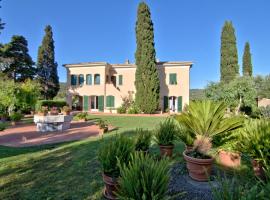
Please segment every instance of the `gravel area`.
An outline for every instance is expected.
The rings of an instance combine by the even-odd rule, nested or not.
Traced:
[[[171,197],[175,200],[213,200],[211,189],[209,182],[198,182],[191,179],[188,175],[188,174],[185,163],[177,163],[172,166],[171,173],[171,177],[169,185],[169,190],[168,192],[170,197]],[[215,187],[217,187],[218,183],[212,179],[214,178],[211,178],[211,185]],[[216,174],[216,169],[214,169],[212,174]]]

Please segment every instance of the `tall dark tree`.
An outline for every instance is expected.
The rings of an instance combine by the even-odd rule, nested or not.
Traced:
[[[59,78],[57,72],[57,64],[55,61],[54,44],[52,28],[49,24],[45,29],[45,35],[42,42],[41,46],[40,46],[38,51],[37,70],[37,78],[42,88],[41,93],[44,99],[50,99],[54,98],[57,94],[59,90]]]
[[[26,39],[22,36],[13,36],[10,43],[6,44],[2,48],[2,55],[4,59],[4,60],[8,60],[10,61],[8,65],[3,69],[2,69],[5,74],[9,77],[15,79],[13,80],[18,82],[23,81],[27,79],[33,79],[35,75],[36,71],[34,64],[31,57],[28,52],[28,43]]]
[[[250,46],[248,42],[246,42],[245,45],[243,57],[243,75],[246,76],[251,76],[253,75],[252,62],[250,50]]]
[[[233,26],[232,22],[226,20],[222,30],[221,41],[221,52],[220,71],[221,75],[220,80],[226,83],[227,83],[239,76],[239,72],[238,57],[236,42],[235,30]]]
[[[155,55],[156,55],[154,44],[154,36],[153,23],[152,23],[150,10],[146,3],[143,2],[138,5],[136,28],[136,39],[137,47],[135,55],[136,59],[136,66],[137,64],[135,84],[136,88],[136,96],[135,100],[137,104],[143,112],[147,113],[151,113],[155,112],[158,108],[159,104],[159,98],[160,86],[158,70],[157,71]]]

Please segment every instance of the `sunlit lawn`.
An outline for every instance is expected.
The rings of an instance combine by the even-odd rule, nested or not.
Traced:
[[[95,116],[91,119],[101,118],[105,119],[114,126],[118,127],[118,130],[105,135],[102,141],[100,137],[91,138],[81,141],[51,145],[46,145],[38,147],[22,148],[16,148],[0,147],[0,199],[36,199],[102,199],[102,189],[103,185],[101,177],[101,170],[97,158],[97,152],[103,142],[108,141],[112,135],[128,130],[131,130],[137,127],[152,129],[166,118],[160,117],[137,117],[115,116]],[[179,158],[183,149],[183,144],[177,143],[175,153],[175,158]],[[157,145],[153,145],[151,152],[158,153]]]

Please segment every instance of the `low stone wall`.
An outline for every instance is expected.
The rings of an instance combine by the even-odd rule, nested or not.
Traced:
[[[62,131],[66,130],[70,128],[70,123],[72,120],[72,116],[70,115],[48,115],[46,116],[34,115],[34,122],[36,123],[36,127],[38,132],[45,132],[58,131]]]

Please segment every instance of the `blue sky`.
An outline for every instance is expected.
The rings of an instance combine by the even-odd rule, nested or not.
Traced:
[[[0,42],[5,43],[9,42],[12,35],[23,35],[28,39],[30,55],[36,61],[37,50],[42,40],[45,25],[50,24],[53,28],[54,33],[56,60],[58,64],[58,71],[61,82],[66,80],[66,71],[61,65],[67,63],[95,61],[106,61],[110,63],[122,63],[127,59],[133,62],[136,45],[135,34],[135,27],[137,7],[140,1],[134,0],[78,0],[74,1],[68,0],[3,0],[1,4],[0,16],[7,25],[0,36]],[[155,45],[158,59],[162,61],[193,61],[194,65],[191,71],[191,88],[203,88],[210,81],[219,81],[220,39],[221,29],[225,20],[232,20],[236,31],[240,67],[242,63],[242,55],[245,41],[250,41],[254,69],[254,73],[265,75],[270,73],[270,0],[265,0],[146,0],[151,10],[155,33]]]

